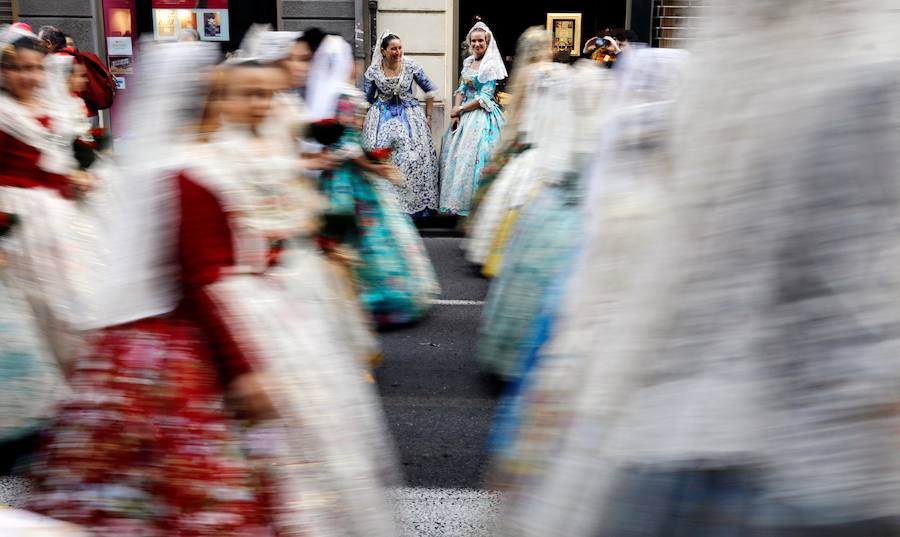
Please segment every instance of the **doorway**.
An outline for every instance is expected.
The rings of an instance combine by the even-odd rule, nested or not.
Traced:
[[[475,15],[479,15],[494,33],[501,51],[510,68],[518,38],[529,26],[546,26],[547,13],[578,13],[582,14],[581,41],[577,45],[579,52],[586,41],[599,30],[609,28],[624,28],[626,23],[626,0],[558,0],[552,3],[552,10],[548,7],[540,8],[532,7],[527,3],[515,5],[510,2],[495,2],[480,0],[459,0],[457,38],[456,43],[460,49]],[[462,50],[456,52],[455,73],[460,71],[462,58]],[[523,9],[519,6],[530,6]]]

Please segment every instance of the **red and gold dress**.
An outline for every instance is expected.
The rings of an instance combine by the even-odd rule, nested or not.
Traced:
[[[30,509],[83,526],[100,536],[120,532],[142,536],[195,535],[269,535],[263,488],[242,451],[240,428],[226,402],[226,386],[237,377],[252,370],[251,360],[231,341],[226,320],[205,290],[236,264],[227,218],[210,192],[182,173],[176,180],[180,210],[173,231],[178,238],[172,266],[179,268],[182,299],[177,310],[171,314],[103,329],[92,336],[87,351],[76,360],[69,377],[72,394],[61,409],[37,475],[36,491]]]
[[[67,173],[71,170],[65,149],[67,137],[61,133],[64,122],[48,115],[37,116],[3,93],[0,97],[0,213],[15,216],[17,223],[0,238],[0,389],[0,469],[10,472],[33,447],[31,440],[52,416],[59,397],[66,392],[60,367],[79,347],[81,340],[75,328],[79,319],[89,318],[87,280],[91,239],[90,226],[72,199],[72,189]]]
[[[341,324],[323,300],[329,273],[309,227],[309,216],[294,183],[280,179],[296,170],[296,160],[252,158],[243,138],[226,132],[218,142],[190,148],[188,162],[177,176],[177,210],[172,212],[171,234],[178,238],[170,259],[181,290],[181,302],[171,314],[104,329],[92,338],[91,349],[76,362],[70,380],[73,391],[53,432],[31,507],[41,513],[86,526],[100,536],[126,530],[134,535],[297,535],[390,537],[395,534],[383,487],[394,469],[375,392],[365,383],[359,359],[341,337]],[[276,418],[237,424],[225,401],[226,386],[247,371],[257,375],[274,405]],[[277,256],[273,238],[280,238]]]

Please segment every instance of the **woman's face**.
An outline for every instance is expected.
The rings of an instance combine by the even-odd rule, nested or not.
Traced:
[[[482,31],[475,31],[470,36],[470,47],[475,57],[480,59],[486,52],[488,43],[487,40],[487,34]]]
[[[82,92],[87,87],[88,83],[87,70],[84,64],[75,63],[69,79],[69,86],[70,92],[76,94]]]
[[[308,44],[299,40],[293,44],[290,54],[282,63],[282,65],[289,75],[291,87],[298,88],[305,87],[307,80],[313,54]]]
[[[14,98],[21,101],[30,100],[44,81],[44,54],[37,51],[25,49],[19,49],[5,61],[2,68],[3,87]]]
[[[382,53],[385,58],[392,63],[400,61],[403,56],[403,47],[400,39],[393,39],[388,44],[387,48],[382,49]]]
[[[277,89],[280,80],[283,76],[278,69],[267,67],[242,67],[238,66],[233,68],[227,74],[227,86],[221,106],[223,116],[231,123],[252,128],[260,126],[267,118],[271,111],[273,95]]]

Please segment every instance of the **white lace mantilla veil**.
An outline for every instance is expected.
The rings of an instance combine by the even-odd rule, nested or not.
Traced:
[[[172,175],[182,169],[185,161],[184,149],[190,144],[194,135],[190,127],[200,114],[208,87],[205,75],[219,58],[218,48],[214,43],[184,42],[157,44],[147,41],[141,45],[141,69],[131,85],[131,95],[125,104],[123,124],[128,131],[118,141],[114,166],[103,179],[108,189],[108,202],[98,209],[104,236],[106,270],[97,279],[102,285],[99,295],[99,320],[95,328],[117,325],[172,312],[180,299],[179,268],[173,261],[178,207],[178,193]]]
[[[322,42],[315,53],[313,58],[306,89],[306,100],[308,119],[315,121],[334,117],[341,86],[349,82],[353,69],[353,57],[351,45],[340,36],[328,35]]]
[[[249,58],[267,64],[276,62],[288,58],[294,43],[303,36],[303,32],[283,31],[273,31],[271,25],[265,24],[254,24],[248,30],[235,55],[240,58]]]
[[[466,37],[466,41],[469,42],[473,32],[480,31],[485,32],[488,38],[488,46],[479,66],[478,77],[480,82],[485,83],[492,81],[499,81],[507,78],[508,73],[506,68],[494,35],[487,25],[482,22],[478,22],[471,28]],[[465,61],[466,65],[470,64],[475,60],[475,56],[469,56]]]
[[[381,45],[384,39],[391,35],[396,35],[395,33],[389,30],[385,30],[387,31],[382,32],[373,48],[372,56],[372,60],[370,64],[369,69],[370,69],[376,66],[381,66],[384,58],[383,54],[381,51]]]
[[[49,54],[44,61],[45,73],[44,90],[44,98],[54,118],[64,122],[65,134],[74,136],[79,124],[87,120],[85,111],[78,104],[69,92],[69,82],[74,66],[74,57],[70,55]],[[59,128],[54,124],[54,129],[59,133]]]
[[[594,327],[594,341],[600,341],[574,402],[576,415],[554,447],[546,477],[528,489],[529,508],[518,511],[513,536],[616,537],[602,532],[602,523],[621,509],[636,512],[637,507],[621,504],[616,478],[636,466],[671,470],[744,466],[760,479],[760,500],[781,508],[776,514],[797,517],[774,524],[836,524],[900,516],[900,440],[896,410],[900,388],[900,317],[895,304],[900,288],[900,186],[895,177],[900,165],[900,56],[890,20],[898,18],[889,0],[717,0],[696,46],[675,105],[672,174],[660,179],[672,185],[646,261],[633,268],[632,292],[622,298],[615,315]]]

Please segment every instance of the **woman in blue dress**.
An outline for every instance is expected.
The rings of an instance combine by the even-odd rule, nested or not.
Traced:
[[[415,216],[426,216],[437,208],[438,163],[431,132],[432,107],[437,88],[425,73],[424,69],[411,59],[404,57],[402,42],[396,34],[385,32],[374,50],[372,63],[365,73],[365,92],[367,100],[371,104],[364,127],[364,144],[366,149],[391,148],[393,163],[401,170],[406,184],[392,186],[403,212]],[[424,109],[414,93],[414,84],[419,86],[425,93],[425,104]]]
[[[497,83],[507,77],[507,72],[492,32],[484,23],[479,22],[469,31],[467,39],[473,54],[464,61],[460,85],[455,93],[451,127],[445,136],[442,150],[440,208],[442,212],[467,216],[482,170],[486,165],[499,141],[504,118],[499,106],[494,100]]]

